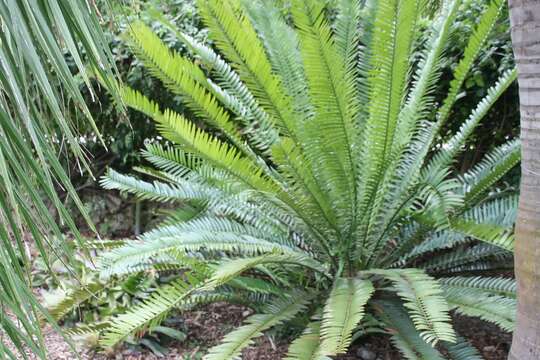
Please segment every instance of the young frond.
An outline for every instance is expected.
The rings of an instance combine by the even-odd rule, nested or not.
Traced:
[[[48,307],[49,314],[56,320],[60,320],[67,314],[83,303],[115,284],[111,283],[96,281],[86,284],[84,284],[77,288],[69,291],[56,302]]]
[[[206,287],[215,287],[223,284],[234,278],[244,272],[260,265],[269,264],[295,265],[308,268],[324,274],[326,270],[321,264],[312,258],[302,254],[287,254],[271,253],[255,257],[226,260],[217,265],[213,274],[207,283]]]

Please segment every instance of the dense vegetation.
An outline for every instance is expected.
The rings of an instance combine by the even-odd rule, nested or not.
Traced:
[[[512,188],[497,192],[496,184],[519,162],[519,142],[514,139],[494,148],[481,159],[472,158],[470,167],[455,167],[485,115],[516,79],[515,70],[502,71],[483,99],[467,109],[468,117],[455,129],[448,125],[449,118],[464,111],[466,102],[459,99],[471,68],[483,50],[502,10],[503,1],[492,1],[482,14],[451,73],[449,84],[441,94],[440,82],[449,59],[451,39],[458,27],[452,23],[471,8],[459,1],[446,2],[426,24],[430,14],[421,1],[393,1],[362,4],[348,0],[336,1],[332,8],[311,0],[294,0],[289,7],[276,7],[265,1],[201,1],[197,3],[211,40],[220,53],[161,19],[195,56],[195,62],[171,49],[144,23],[134,23],[127,32],[129,44],[146,69],[185,104],[194,121],[125,86],[119,90],[124,103],[153,119],[168,144],[148,144],[142,156],[155,167],[137,168],[144,176],[157,178],[150,182],[110,171],[102,182],[105,187],[132,193],[141,198],[180,204],[160,226],[135,240],[97,244],[114,248],[100,256],[96,278],[86,289],[75,290],[51,310],[58,316],[119,282],[163,271],[178,274],[141,303],[88,329],[104,333],[100,344],[110,347],[134,333],[153,331],[172,309],[190,309],[199,304],[222,300],[247,304],[259,311],[208,353],[207,359],[234,359],[263,331],[293,319],[304,327],[288,349],[290,359],[324,358],[345,352],[353,339],[371,332],[387,332],[406,358],[444,358],[433,345],[438,344],[454,359],[474,359],[480,356],[453,330],[449,315],[451,309],[492,322],[511,331],[516,288],[512,279],[480,276],[485,269],[495,273],[511,266],[512,232],[518,198]],[[459,104],[460,112],[451,112]]]

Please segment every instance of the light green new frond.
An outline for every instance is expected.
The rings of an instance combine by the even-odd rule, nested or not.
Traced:
[[[91,334],[97,334],[101,332],[105,331],[110,327],[111,323],[108,321],[101,322],[88,324],[78,324],[77,326],[64,330],[66,335],[73,337],[78,336],[83,336]]]
[[[458,277],[440,278],[438,279],[444,289],[448,288],[463,289],[475,289],[483,292],[511,298],[516,298],[516,280],[512,278],[490,277],[477,276],[475,277],[468,277],[456,276]]]
[[[328,356],[321,355],[320,350],[321,341],[320,334],[320,322],[313,322],[308,324],[301,336],[296,339],[290,344],[287,355],[284,359],[287,360],[330,360]]]
[[[421,338],[428,343],[434,344],[440,341],[444,341],[455,342],[455,334],[450,322],[449,309],[448,305],[444,297],[439,283],[420,269],[397,269],[395,270],[379,270],[369,271],[372,273],[381,275],[392,281],[393,287],[399,296],[405,301],[404,306],[408,311],[416,327],[420,332]]]
[[[458,336],[457,340],[455,344],[442,343],[442,347],[446,349],[448,353],[449,360],[484,360],[477,349],[473,346],[465,339]]]
[[[354,88],[350,86],[351,76],[345,81],[345,63],[336,50],[330,28],[323,15],[324,6],[322,2],[310,0],[297,0],[290,3],[294,22],[298,30],[301,52],[305,73],[309,87],[309,93],[315,112],[313,118],[307,122],[300,132],[300,140],[304,142],[304,151],[306,159],[312,165],[321,190],[328,194],[338,215],[337,219],[346,231],[353,216],[355,201],[350,199],[356,199],[356,179],[352,153],[354,137],[353,118],[350,107],[354,100]],[[307,144],[306,139],[312,139]]]
[[[513,251],[514,247],[514,237],[513,230],[514,229],[490,223],[478,223],[461,219],[452,219],[450,227],[452,231],[458,232],[476,239],[502,248],[509,251]]]
[[[425,342],[419,335],[410,319],[405,311],[397,304],[389,302],[379,302],[382,307],[380,317],[383,322],[389,330],[392,342],[397,349],[401,352],[406,359],[411,360],[443,360],[442,355],[434,348]]]
[[[187,279],[178,279],[168,284],[161,287],[142,303],[132,307],[125,313],[119,315],[112,318],[110,326],[99,343],[105,347],[111,347],[124,339],[131,334],[137,331],[142,331],[162,321],[169,312],[171,310],[194,292],[196,291],[202,280],[196,276],[190,274],[186,274]]]
[[[333,287],[325,304],[321,326],[321,340],[320,353],[327,356],[340,354],[346,352],[352,340],[352,333],[361,320],[364,315],[366,304],[374,291],[374,287],[370,281],[354,278],[338,278],[335,282]]]
[[[255,314],[246,319],[246,324],[238,328],[225,336],[221,344],[210,349],[208,354],[203,358],[206,360],[221,360],[240,359],[241,351],[253,343],[252,339],[261,336],[265,330],[280,324],[285,321],[291,319],[305,308],[309,301],[309,297],[301,293],[287,294],[286,298],[278,298],[268,305],[261,314]]]
[[[483,296],[477,291],[467,291],[463,289],[457,289],[447,288],[445,291],[445,296],[451,308],[464,315],[481,318],[483,320],[494,323],[504,330],[511,332],[514,328],[515,318],[516,300],[500,296],[486,294]]]
[[[513,140],[496,148],[486,155],[478,164],[468,171],[462,176],[462,180],[465,194],[465,204],[473,204],[481,198],[490,187],[498,181],[510,170],[520,162],[521,158],[521,148],[519,140]]]
[[[202,63],[217,79],[219,86],[210,81],[209,85],[214,94],[222,103],[226,107],[236,114],[244,124],[243,133],[250,137],[256,147],[266,152],[279,140],[279,135],[273,125],[273,121],[269,115],[261,108],[252,94],[229,64],[225,61],[211,48],[197,41],[188,35],[183,33],[178,32],[174,26],[166,22],[165,25],[172,29],[181,41],[182,41],[198,56]]]
[[[125,103],[129,106],[153,118],[158,124],[158,128],[164,137],[178,144],[182,144],[197,155],[223,170],[227,171],[242,181],[259,190],[272,192],[276,191],[275,185],[268,179],[264,175],[264,170],[257,164],[248,158],[242,157],[236,148],[222,141],[197,127],[194,123],[190,122],[181,115],[169,110],[162,113],[159,109],[158,105],[147,98],[138,92],[127,88],[123,88],[121,95]]]
[[[285,254],[271,253],[255,257],[232,259],[223,261],[215,266],[214,267],[215,271],[208,281],[206,286],[210,288],[224,284],[244,272],[260,265],[269,264],[295,265],[297,266],[306,267],[319,272],[325,274],[326,270],[323,265],[308,256],[301,254]]]
[[[176,53],[172,52],[154,32],[141,21],[131,25],[129,34],[135,51],[153,75],[157,77],[174,93],[180,95],[190,108],[201,118],[215,128],[220,130],[236,147],[240,149],[248,156],[255,157],[254,153],[244,142],[234,124],[230,119],[229,113],[220,105],[212,93],[212,87],[201,69],[189,60]]]
[[[257,35],[249,21],[243,14],[239,14],[240,18],[235,13],[235,9],[230,0],[199,0],[198,3],[201,16],[210,30],[210,36],[236,69],[240,77],[265,111],[269,114],[275,123],[290,132],[294,132],[295,126],[292,115],[290,100],[286,95],[278,78],[273,74],[271,65],[267,58],[265,51]]]

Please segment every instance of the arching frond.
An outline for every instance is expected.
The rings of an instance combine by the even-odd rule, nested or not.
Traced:
[[[384,302],[379,302],[382,307],[380,317],[391,335],[391,339],[395,347],[403,354],[406,359],[413,360],[420,360],[424,359],[437,360],[443,360],[442,355],[434,348],[425,342],[418,334],[415,330],[415,325],[411,321],[404,310],[394,303]]]
[[[485,359],[480,355],[480,352],[465,339],[459,336],[455,344],[443,343],[442,346],[447,350],[448,354],[450,360],[481,360]]]
[[[460,277],[440,278],[439,281],[442,285],[444,289],[448,288],[467,289],[477,289],[483,292],[512,298],[516,298],[516,280],[511,278],[489,277],[476,276],[474,277]]]
[[[480,162],[462,176],[462,180],[465,194],[465,204],[471,204],[480,199],[490,187],[498,181],[510,170],[519,163],[521,156],[521,148],[519,140],[513,140],[496,148],[485,156]]]
[[[404,306],[408,311],[415,326],[420,332],[421,338],[428,343],[433,344],[439,341],[444,341],[455,342],[455,333],[450,323],[449,308],[447,303],[443,295],[443,291],[437,281],[421,270],[416,269],[374,270],[370,272],[381,275],[392,281],[393,287],[399,296],[405,301]]]
[[[320,347],[321,343],[320,332],[320,322],[312,322],[306,327],[301,336],[296,339],[290,344],[287,355],[284,359],[287,360],[329,360],[330,358],[320,354]]]
[[[477,291],[468,291],[464,289],[459,289],[445,288],[445,295],[451,308],[456,310],[458,313],[469,316],[478,317],[486,321],[494,323],[504,330],[511,332],[514,328],[515,316],[516,300],[495,295],[487,294],[483,296]]]
[[[125,313],[118,315],[111,319],[111,323],[100,342],[103,347],[111,347],[129,335],[136,331],[145,330],[162,321],[169,311],[179,304],[197,290],[202,280],[198,277],[194,275],[186,274],[186,279],[177,279],[166,285],[161,287],[142,303],[131,308]]]
[[[241,351],[252,344],[252,339],[261,336],[262,332],[283,322],[291,319],[301,311],[304,310],[309,301],[309,297],[304,294],[289,294],[284,298],[279,298],[268,305],[261,314],[255,314],[246,319],[246,324],[226,335],[221,344],[210,349],[208,354],[203,358],[206,360],[219,360],[240,359]]]

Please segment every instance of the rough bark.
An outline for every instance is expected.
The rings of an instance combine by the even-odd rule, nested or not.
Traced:
[[[540,360],[540,0],[508,0],[512,30],[512,40],[519,76],[522,150],[522,171],[520,205],[516,228],[515,271],[518,285],[517,322],[509,358],[511,360]]]

